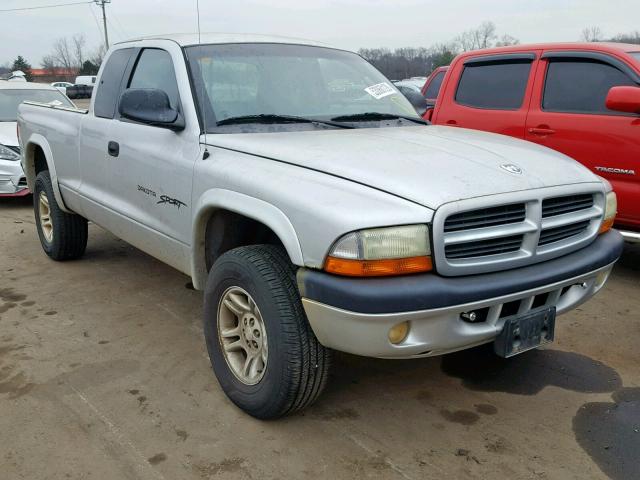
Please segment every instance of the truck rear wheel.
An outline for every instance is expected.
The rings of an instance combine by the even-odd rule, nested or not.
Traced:
[[[282,249],[268,244],[236,248],[222,255],[214,264],[209,274],[204,298],[204,328],[207,347],[215,375],[227,396],[242,410],[258,419],[271,419],[283,416],[304,408],[316,400],[326,385],[330,364],[330,351],[320,344],[311,329],[304,312],[296,284],[294,267]]]
[[[87,243],[88,231],[87,220],[79,215],[64,212],[59,206],[54,195],[49,171],[41,171],[36,178],[33,198],[36,226],[42,247],[46,254],[54,260],[61,261],[80,258],[84,254]]]

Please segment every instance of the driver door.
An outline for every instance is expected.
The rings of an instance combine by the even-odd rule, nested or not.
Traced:
[[[193,168],[200,151],[198,139],[189,128],[181,131],[136,122],[123,118],[118,114],[109,133],[109,179],[113,193],[111,209],[119,216],[119,225],[112,226],[114,233],[145,250],[179,268],[184,259],[166,258],[191,243],[191,201]],[[149,88],[160,89],[167,93],[173,108],[183,112],[172,56],[168,51],[158,48],[143,48],[139,52],[132,70],[123,90],[131,88]]]

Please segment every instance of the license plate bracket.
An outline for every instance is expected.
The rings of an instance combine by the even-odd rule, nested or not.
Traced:
[[[504,358],[508,358],[513,356],[549,343],[554,342],[556,309],[553,305],[552,307],[544,307],[532,310],[524,314],[515,315],[505,318],[503,329],[494,342],[494,350],[496,354]]]

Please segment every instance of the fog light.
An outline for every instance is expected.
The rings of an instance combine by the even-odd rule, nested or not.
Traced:
[[[398,344],[405,340],[409,332],[409,322],[403,322],[392,327],[389,331],[388,337],[390,342],[393,344]]]

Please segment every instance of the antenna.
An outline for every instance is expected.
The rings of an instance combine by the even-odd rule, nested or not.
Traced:
[[[200,86],[201,90],[199,96],[200,96],[201,110],[204,134],[204,138],[205,148],[203,154],[203,160],[206,160],[210,155],[207,148],[207,132],[206,117],[204,101],[204,78],[202,74],[202,68],[199,68],[201,77]],[[200,13],[199,0],[196,0],[197,20],[198,46],[201,47],[201,28]]]

